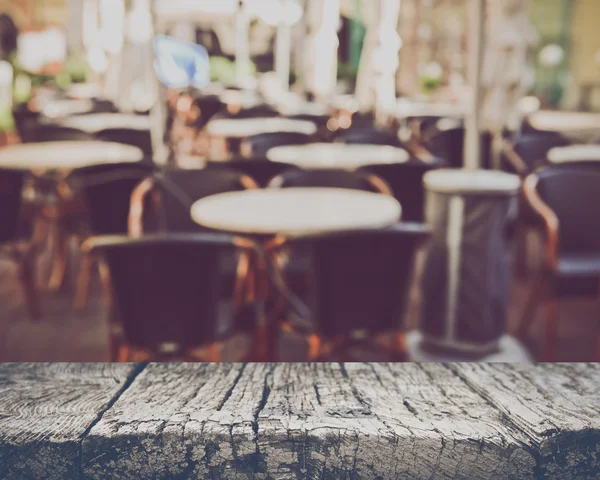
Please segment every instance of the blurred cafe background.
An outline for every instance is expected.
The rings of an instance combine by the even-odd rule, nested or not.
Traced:
[[[600,4],[597,0],[0,0],[0,361],[301,360],[600,361],[600,221],[594,207],[600,200],[600,37],[596,30]]]

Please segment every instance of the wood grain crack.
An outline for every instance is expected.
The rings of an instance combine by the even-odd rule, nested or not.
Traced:
[[[82,457],[83,459],[83,442],[95,425],[99,423],[106,412],[112,408],[112,407],[132,384],[137,376],[146,368],[147,363],[141,363],[136,365],[129,375],[126,378],[121,387],[98,413],[95,418],[88,426],[79,438],[78,450],[79,449],[77,460],[78,464],[79,478],[83,479],[84,477]],[[113,378],[116,382],[120,381],[115,377],[114,377]]]

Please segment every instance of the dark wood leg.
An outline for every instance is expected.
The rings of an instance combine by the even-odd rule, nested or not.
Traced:
[[[528,230],[526,226],[521,224],[517,226],[516,242],[515,247],[515,272],[518,278],[526,278],[528,271],[527,245],[528,235]]]
[[[39,298],[35,283],[35,258],[28,257],[19,264],[19,274],[25,296],[25,299],[29,314],[32,320],[39,320],[41,314]]]
[[[535,279],[520,321],[517,333],[518,337],[522,338],[526,338],[528,335],[530,327],[534,319],[537,308],[542,300],[546,295],[548,287],[542,278]]]
[[[68,258],[69,253],[68,248],[69,236],[64,226],[59,224],[57,225],[56,238],[56,248],[52,271],[48,285],[48,289],[51,291],[55,291],[62,290],[66,284],[66,278]]]
[[[94,257],[90,254],[83,254],[81,269],[78,278],[76,288],[76,292],[74,306],[75,311],[79,313],[83,311],[87,305],[92,277],[93,270],[95,262]]]

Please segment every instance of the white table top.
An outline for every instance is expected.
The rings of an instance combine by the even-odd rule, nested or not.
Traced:
[[[467,108],[464,104],[440,103],[414,102],[410,101],[402,100],[398,102],[396,113],[398,118],[417,117],[448,117],[459,118],[464,117],[467,113]]]
[[[42,108],[42,114],[50,118],[58,118],[70,115],[79,114],[89,112],[93,109],[93,102],[88,99],[65,99],[63,100],[52,100],[45,102]]]
[[[92,134],[105,129],[116,129],[121,128],[139,130],[150,130],[150,117],[146,115],[140,115],[120,113],[98,113],[96,114],[89,114],[70,116],[55,122],[62,126],[79,129]]]
[[[279,234],[294,236],[366,228],[377,228],[391,225],[400,220],[401,207],[398,201],[389,196],[355,190],[328,188],[290,188],[286,189],[264,189],[225,193],[207,197],[198,201],[192,206],[191,215],[195,222],[209,228],[239,233],[269,235]]]
[[[499,171],[481,170],[449,169],[438,169],[425,174],[423,181],[426,189],[440,193],[455,194],[513,194],[517,192],[520,187],[520,181],[519,176]]]
[[[377,164],[404,163],[410,159],[410,155],[403,149],[385,145],[346,144],[338,143],[311,143],[303,145],[292,145],[280,146],[269,149],[267,153],[267,158],[272,161],[294,164],[305,169],[325,169],[330,168],[353,169],[368,165]]]
[[[273,117],[271,118],[244,118],[238,119],[234,118],[216,119],[210,121],[206,126],[208,134],[218,136],[243,138],[254,135],[263,133],[286,132],[297,132],[311,135],[315,133],[317,128],[314,122]]]
[[[58,142],[46,142],[19,144],[0,148],[0,167],[7,168],[38,170],[69,170],[97,164],[110,163],[123,163],[136,162],[143,159],[143,153],[139,148],[119,143],[96,141],[60,141]]]
[[[600,133],[600,114],[587,112],[544,111],[539,111],[528,116],[529,123],[536,129],[540,130],[570,132],[581,130],[598,130]]]
[[[583,144],[579,145],[572,145],[561,147],[555,147],[549,150],[547,158],[552,163],[559,163],[573,161],[600,161],[600,145],[588,144]]]
[[[101,92],[101,85],[94,83],[80,83],[78,84],[74,84],[69,87],[66,92],[69,97],[76,99],[92,99],[100,96]]]

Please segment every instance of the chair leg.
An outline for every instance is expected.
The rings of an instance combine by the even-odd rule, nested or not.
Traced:
[[[86,308],[89,295],[93,269],[95,261],[92,255],[88,254],[83,256],[80,272],[78,278],[76,288],[76,292],[74,304],[74,308],[77,313],[81,313]]]
[[[546,303],[545,335],[544,346],[544,356],[543,360],[547,362],[556,362],[556,348],[558,333],[558,302],[554,299],[548,299]]]
[[[219,343],[214,343],[208,346],[208,356],[209,362],[213,363],[222,361],[221,360],[221,355],[222,345]]]
[[[406,359],[406,354],[407,350],[406,341],[405,335],[403,331],[394,331],[392,335],[393,335],[393,352],[399,359],[404,360]]]
[[[519,228],[517,235],[515,247],[515,272],[518,278],[526,278],[528,270],[527,253],[527,247],[528,233],[527,229],[525,225],[521,225],[516,228]]]
[[[117,356],[116,361],[121,363],[129,361],[129,357],[130,353],[129,352],[129,348],[125,345],[119,345],[117,349]]]
[[[310,361],[314,361],[321,356],[321,348],[322,344],[321,340],[319,336],[315,334],[312,334],[307,337],[307,341],[309,349],[308,354]]]
[[[521,318],[517,332],[517,336],[520,338],[526,338],[529,332],[530,327],[533,322],[537,308],[545,295],[547,287],[543,279],[538,278],[535,279]]]
[[[66,231],[62,225],[57,225],[56,250],[52,271],[48,285],[48,289],[51,291],[57,291],[65,286],[67,266],[68,256],[68,243],[69,237]]]
[[[19,276],[24,291],[25,299],[29,314],[32,320],[39,320],[41,315],[39,298],[35,283],[35,259],[31,258],[27,258],[21,262],[19,266]]]

